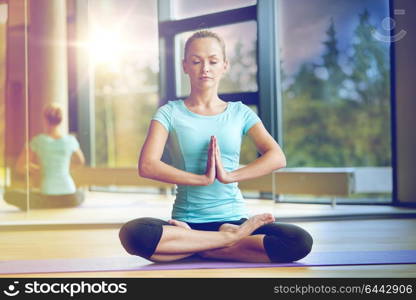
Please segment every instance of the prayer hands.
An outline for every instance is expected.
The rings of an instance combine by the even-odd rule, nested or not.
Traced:
[[[221,159],[221,152],[215,136],[211,136],[211,139],[208,153],[207,172],[206,174],[208,178],[213,178],[211,183],[214,183],[215,178],[222,183],[228,184],[232,182],[230,175],[224,168]]]
[[[207,162],[205,175],[206,179],[206,185],[210,185],[211,184],[215,181],[216,175],[215,153],[215,151],[214,137],[212,136],[211,136],[210,144],[209,145]]]

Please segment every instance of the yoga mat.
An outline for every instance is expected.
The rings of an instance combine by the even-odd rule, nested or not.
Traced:
[[[252,263],[209,260],[193,257],[174,262],[166,263],[153,263],[145,259],[133,256],[106,258],[88,258],[66,259],[26,260],[4,261],[0,262],[0,274],[48,273],[71,272],[125,271],[168,270],[201,269],[251,268],[276,267],[301,267],[324,266],[355,265],[399,264],[416,264],[416,250],[396,250],[394,251],[365,251],[331,252],[313,252],[303,259],[297,262],[291,263]]]

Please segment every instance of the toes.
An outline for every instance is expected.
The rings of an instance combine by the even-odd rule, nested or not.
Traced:
[[[181,221],[176,220],[172,219],[168,220],[168,223],[175,226],[184,228],[188,229],[192,229],[191,228],[188,224]]]
[[[170,224],[176,226],[181,226],[182,224],[176,220],[172,219],[167,222]]]
[[[270,213],[266,213],[265,215],[264,213],[264,219],[266,223],[274,222],[275,221],[275,217],[271,214]]]

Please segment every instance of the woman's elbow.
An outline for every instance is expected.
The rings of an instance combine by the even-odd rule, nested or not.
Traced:
[[[279,152],[276,156],[275,165],[275,169],[278,169],[285,168],[287,163],[286,160],[286,158],[283,152],[279,151]]]
[[[80,157],[75,163],[76,166],[81,167],[85,166],[85,159],[84,157]]]
[[[144,161],[145,162],[140,161],[138,165],[138,175],[141,177],[146,178],[150,178],[151,176],[152,164],[148,162]]]
[[[286,159],[286,158],[283,154],[279,160],[279,164],[278,168],[280,169],[281,168],[285,168],[287,164]]]
[[[71,157],[71,167],[81,167],[85,165],[85,157],[82,151],[80,150],[78,150],[73,153]]]
[[[139,177],[143,177],[146,178],[147,176],[147,171],[144,166],[143,164],[139,164],[138,167],[138,173]]]

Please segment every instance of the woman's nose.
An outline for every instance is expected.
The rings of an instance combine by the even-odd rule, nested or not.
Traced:
[[[204,73],[209,71],[209,64],[207,63],[203,63],[202,68],[202,70]]]

